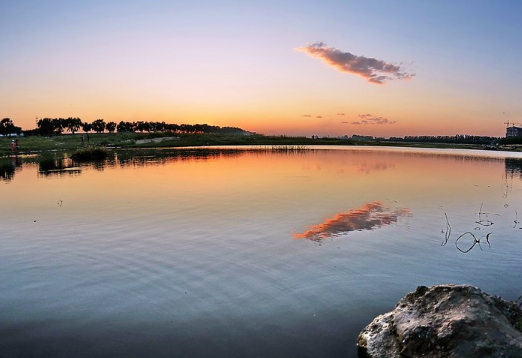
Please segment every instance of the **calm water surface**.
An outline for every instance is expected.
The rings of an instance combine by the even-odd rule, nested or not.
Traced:
[[[56,157],[0,158],[0,357],[356,357],[356,336],[377,315],[392,309],[397,300],[420,285],[467,283],[477,285],[487,292],[515,301],[522,293],[522,155],[510,153],[439,150],[319,147],[297,152],[272,152],[259,148],[243,150],[237,148],[162,150],[135,157],[119,154],[103,163],[82,165]]]

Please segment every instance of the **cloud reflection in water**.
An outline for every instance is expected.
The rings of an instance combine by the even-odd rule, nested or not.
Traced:
[[[345,213],[339,213],[320,224],[312,226],[308,230],[303,233],[294,234],[294,239],[306,239],[318,242],[321,242],[326,239],[345,233],[352,231],[370,230],[395,223],[399,217],[409,214],[409,210],[399,208],[393,211],[385,207],[379,202],[372,202],[366,204],[361,207]]]

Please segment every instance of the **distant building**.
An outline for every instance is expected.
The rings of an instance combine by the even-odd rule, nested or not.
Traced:
[[[514,126],[508,127],[506,129],[506,138],[521,137],[522,137],[522,127],[517,127],[513,125]]]

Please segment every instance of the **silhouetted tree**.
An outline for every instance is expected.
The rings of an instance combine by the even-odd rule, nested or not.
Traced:
[[[189,124],[181,124],[179,127],[180,131],[183,133],[194,133],[195,131],[194,126]]]
[[[37,121],[38,133],[41,135],[50,135],[54,133],[55,126],[55,122],[50,118],[42,118]]]
[[[117,125],[116,123],[111,121],[106,124],[106,128],[109,133],[113,133],[116,129]]]
[[[66,123],[65,124],[67,131],[71,132],[73,134],[78,131],[79,131],[82,125],[82,123],[81,119],[77,117],[73,118],[74,117],[70,117],[66,119]]]
[[[61,118],[53,118],[52,120],[52,124],[54,128],[54,133],[59,134],[60,134],[63,132],[64,126],[64,120]]]
[[[120,121],[117,126],[116,128],[118,132],[132,132],[134,131],[134,127],[133,123],[128,122]]]
[[[93,121],[91,125],[92,125],[92,130],[93,130],[98,133],[102,133],[105,129],[106,125],[105,121],[102,119],[98,119],[94,121]]]
[[[80,118],[74,117],[70,117],[66,119],[60,118],[44,118],[37,121],[38,129],[23,132],[29,134],[38,134],[45,135],[62,133],[65,129],[73,134],[81,128],[86,134],[92,130],[98,133],[102,133],[105,129],[112,134],[115,130],[121,132],[161,132],[168,131],[176,133],[211,133],[237,135],[248,134],[249,132],[237,127],[222,127],[205,124],[170,124],[163,122],[148,122],[144,121],[130,122],[121,121],[117,124],[114,122],[105,123],[104,119],[98,119],[90,123],[83,123]],[[489,137],[482,137],[462,135],[451,137],[440,136],[438,137],[427,136],[396,138],[392,138],[396,140],[425,141],[455,142],[460,143],[473,143],[482,142],[491,138]],[[21,134],[21,128],[14,126],[9,118],[4,118],[0,123],[0,134],[4,131],[11,133],[16,132]],[[4,129],[9,126],[9,130]]]
[[[138,131],[143,132],[144,130],[144,122],[142,121],[138,121],[133,123],[134,129],[136,131]]]
[[[84,122],[86,123],[82,123],[82,130],[87,133],[91,131],[92,129],[92,124],[90,123]]]
[[[176,124],[166,124],[164,127],[164,129],[172,132],[178,132],[180,130],[180,126]]]
[[[150,130],[154,132],[161,132],[166,130],[165,125],[166,127],[166,123],[164,122],[151,122],[150,125]]]
[[[20,127],[16,127],[13,122],[10,118],[5,118],[0,121],[0,134],[5,135],[13,133],[19,133],[21,129]]]

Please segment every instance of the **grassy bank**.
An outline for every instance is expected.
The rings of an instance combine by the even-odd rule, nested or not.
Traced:
[[[249,145],[271,145],[294,146],[319,145],[349,145],[354,143],[350,140],[334,139],[314,139],[302,137],[280,137],[256,135],[248,136],[212,134],[183,134],[161,133],[103,133],[99,134],[89,134],[89,141],[85,136],[82,144],[81,134],[69,135],[59,135],[47,137],[34,136],[19,138],[20,154],[40,153],[52,151],[67,152],[74,152],[90,146],[98,146],[116,149],[137,148],[176,147],[201,146]],[[0,137],[0,155],[11,155],[10,145],[12,138]]]
[[[99,134],[89,134],[89,141],[85,136],[82,144],[81,134],[72,135],[68,134],[47,137],[35,136],[19,138],[20,154],[42,153],[55,151],[64,152],[70,155],[89,146],[98,146],[110,149],[142,148],[202,146],[249,145],[294,146],[325,145],[359,145],[442,148],[483,149],[483,145],[462,145],[456,144],[434,143],[380,142],[355,142],[351,140],[334,138],[326,138],[314,139],[303,137],[289,137],[256,135],[248,136],[213,134],[183,134],[161,133],[103,133]],[[0,156],[11,155],[10,145],[12,138],[0,137]],[[506,146],[502,149],[508,150],[521,151],[521,146]]]

